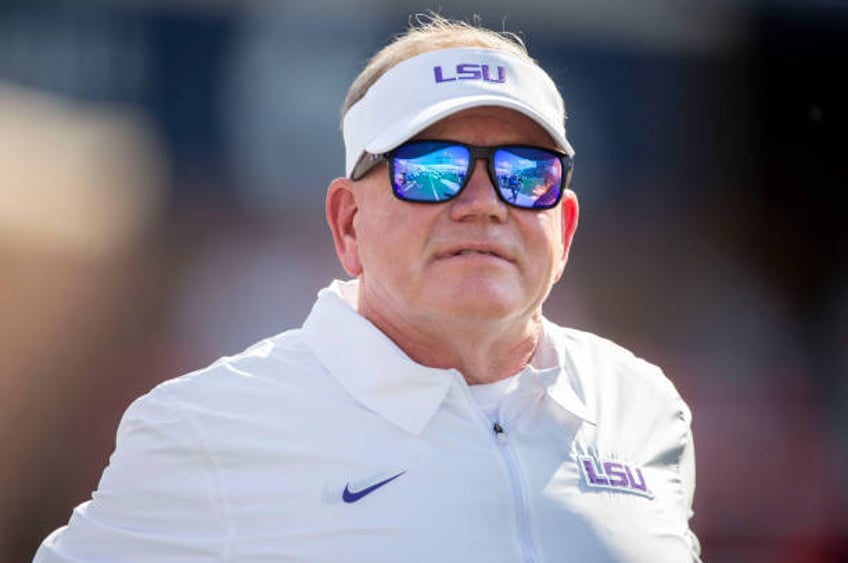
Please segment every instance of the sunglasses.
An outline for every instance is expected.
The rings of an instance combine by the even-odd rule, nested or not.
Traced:
[[[353,170],[352,179],[358,180],[380,162],[387,161],[394,195],[401,200],[424,203],[443,203],[457,197],[471,177],[476,160],[485,158],[489,175],[499,198],[506,204],[517,208],[538,210],[552,208],[559,203],[573,167],[573,157],[561,151],[524,145],[512,145],[483,147],[448,141],[425,140],[408,142],[382,155],[372,155]]]

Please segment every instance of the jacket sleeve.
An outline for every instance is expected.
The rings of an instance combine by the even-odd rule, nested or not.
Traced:
[[[45,539],[35,555],[34,563],[184,561],[188,562],[220,559],[227,546],[227,516],[221,496],[216,466],[203,437],[193,424],[188,412],[167,395],[167,390],[160,387],[137,400],[127,409],[118,428],[116,448],[92,498],[75,509],[67,525],[57,530]]]
[[[691,416],[687,408],[687,421],[689,424],[685,442],[683,454],[680,463],[680,473],[683,490],[683,501],[687,519],[690,521],[694,514],[693,509],[693,505],[696,477],[694,444],[691,428]],[[694,563],[701,563],[701,550],[699,540],[689,524],[686,534],[686,538],[691,554],[691,558]]]

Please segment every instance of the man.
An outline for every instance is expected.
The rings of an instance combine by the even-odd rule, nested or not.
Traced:
[[[411,30],[375,56],[351,88],[343,113],[347,175],[329,185],[325,208],[339,259],[354,281],[336,282],[322,291],[303,327],[271,338],[208,368],[162,384],[128,408],[118,432],[117,448],[91,501],[77,508],[67,526],[45,539],[35,561],[579,561],[676,562],[698,560],[699,546],[688,525],[695,481],[689,410],[660,370],[600,337],[556,326],[541,315],[542,303],[562,274],[578,218],[577,196],[567,188],[574,153],[565,135],[563,102],[552,80],[511,37],[436,18]]]

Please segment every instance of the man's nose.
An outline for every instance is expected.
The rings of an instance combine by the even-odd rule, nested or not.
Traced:
[[[477,159],[472,170],[471,176],[466,185],[457,197],[452,201],[451,214],[455,220],[465,220],[476,217],[483,217],[500,222],[505,221],[508,214],[507,205],[501,200],[496,192],[496,188],[489,174],[486,161],[482,159]]]

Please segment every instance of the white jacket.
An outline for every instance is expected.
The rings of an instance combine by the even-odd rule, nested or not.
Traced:
[[[480,411],[460,373],[417,365],[354,309],[356,282],[335,282],[321,293],[304,326],[258,343],[238,356],[220,359],[208,368],[163,383],[128,407],[118,430],[117,447],[91,500],[76,508],[69,522],[46,539],[35,556],[35,562],[344,562],[573,562],[618,561],[650,563],[698,561],[699,546],[688,525],[694,487],[694,463],[689,410],[660,370],[603,338],[544,322],[544,333],[531,364],[517,375],[517,388],[504,399],[498,414],[499,433]]]

